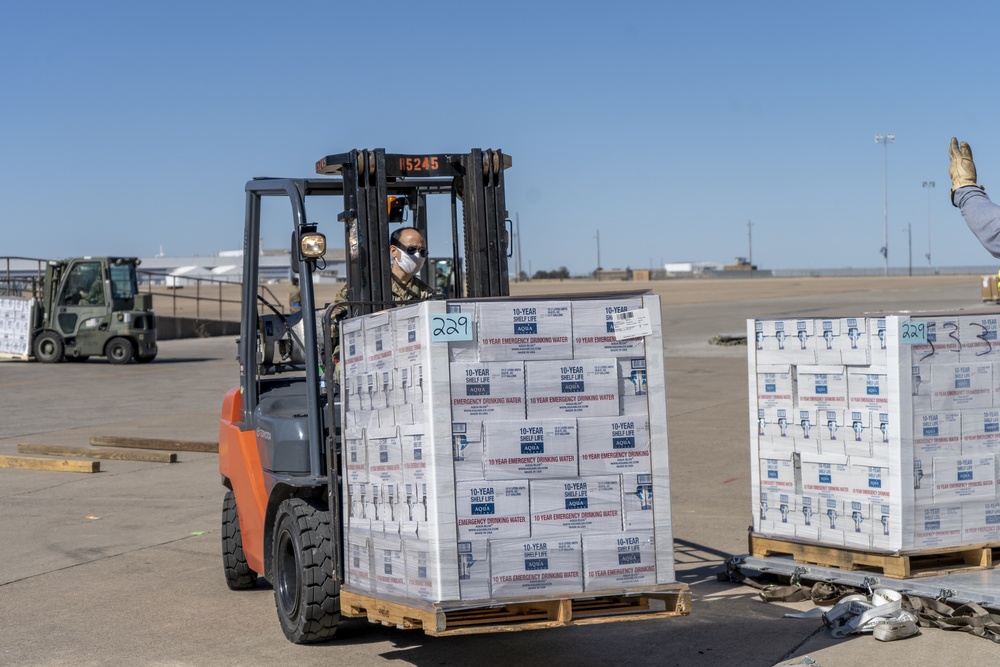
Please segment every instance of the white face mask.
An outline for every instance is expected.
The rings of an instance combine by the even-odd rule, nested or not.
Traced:
[[[398,255],[396,262],[399,267],[406,275],[411,276],[419,272],[423,266],[425,259],[424,257],[414,256],[409,254],[397,247]]]

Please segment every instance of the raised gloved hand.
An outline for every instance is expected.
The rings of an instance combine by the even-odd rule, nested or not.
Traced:
[[[977,174],[970,146],[965,140],[959,145],[957,138],[952,137],[949,152],[950,161],[949,172],[952,182],[952,193],[961,187],[972,186],[982,188],[977,182]]]

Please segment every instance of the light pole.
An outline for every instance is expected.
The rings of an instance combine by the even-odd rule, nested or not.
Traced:
[[[884,162],[883,166],[884,176],[884,245],[882,248],[882,253],[884,257],[884,270],[885,276],[888,276],[888,225],[887,202],[887,144],[894,143],[895,137],[893,133],[887,134],[876,134],[875,139],[876,143],[882,143],[884,150]]]
[[[927,190],[928,194],[928,248],[926,256],[929,269],[932,265],[931,258],[931,194],[932,190],[935,186],[935,181],[924,181],[921,186]]]
[[[748,260],[750,272],[750,277],[753,278],[753,270],[752,247],[752,222],[748,220],[747,226],[748,228]]]
[[[909,276],[913,276],[912,269],[912,223],[908,223],[906,230],[908,234],[909,261]]]
[[[597,247],[597,271],[601,271],[600,247],[600,238],[599,229],[598,229],[595,236]]]

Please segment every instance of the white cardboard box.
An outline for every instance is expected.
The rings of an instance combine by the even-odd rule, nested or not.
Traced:
[[[372,592],[372,563],[371,538],[369,532],[362,530],[349,530],[347,537],[347,582],[353,590],[361,592]]]
[[[757,367],[757,409],[764,409],[790,406],[794,404],[796,392],[796,377],[793,366],[787,365],[761,365]],[[845,402],[846,400],[846,384],[845,386]]]
[[[652,530],[654,526],[653,512],[654,496],[653,476],[649,473],[625,473],[621,475],[622,502],[624,526],[625,530]],[[669,504],[669,486],[661,485],[655,490],[664,501]]]
[[[994,314],[958,316],[959,334],[961,345],[959,356],[959,362],[968,362],[995,361],[1000,360],[1000,341],[998,341],[998,327],[1000,327],[1000,316]]]
[[[925,322],[927,326],[927,342],[909,346],[912,364],[923,363],[935,365],[942,363],[956,363],[960,361],[960,350],[961,344],[959,336],[960,326],[958,320],[958,315],[928,316],[911,317],[909,321],[915,323]]]
[[[525,381],[524,364],[520,362],[453,362],[450,366],[452,417],[455,422],[474,421],[482,421],[488,419],[525,419]]]
[[[656,586],[655,541],[652,531],[626,531],[626,532],[602,534],[588,533],[583,535],[583,555],[584,591],[615,590],[620,591],[637,587]]]
[[[892,499],[891,492],[893,485],[893,474],[898,483],[899,471],[891,468],[886,460],[872,458],[850,457],[850,484],[848,501],[855,501],[863,499],[868,503],[877,502],[888,502]]]
[[[431,453],[432,445],[427,434],[428,428],[426,424],[399,426],[399,436],[402,459],[402,483],[426,484],[429,478],[428,471],[429,460],[434,460],[429,456],[424,456]]]
[[[477,481],[460,481],[456,483],[456,503],[459,540],[468,540],[478,538],[525,538],[531,534],[529,487],[527,480],[490,481],[481,480]]]
[[[915,455],[922,459],[937,456],[958,456],[962,454],[962,412],[955,410],[914,412],[913,431],[913,448]]]
[[[841,363],[848,365],[871,365],[870,340],[868,332],[868,321],[862,317],[849,317],[842,319],[841,329],[842,333],[838,340],[841,350]]]
[[[989,362],[972,362],[968,363],[945,363],[935,364],[932,369],[932,384],[931,405],[934,410],[987,408],[992,407],[993,381],[993,364]]]
[[[580,417],[591,417],[617,415],[619,410],[618,360],[611,358],[561,361],[533,361],[525,363],[527,414],[528,418],[540,418],[565,416]]]
[[[887,411],[891,398],[888,383],[887,367],[869,366],[871,367],[848,367],[848,409],[852,411],[859,410],[868,410],[872,412]]]
[[[642,418],[613,416],[609,417],[581,418],[577,420],[577,430],[579,454],[579,474],[583,476],[627,472],[651,472],[650,453],[650,429],[648,419]]]
[[[461,600],[484,600],[490,598],[489,541],[485,539],[460,540],[457,545],[460,596]]]
[[[962,521],[963,543],[967,544],[1000,543],[1000,502],[993,500],[986,501],[970,501],[962,504]]]
[[[594,532],[617,532],[623,530],[622,503],[622,483],[619,474],[557,480],[545,479],[531,480],[531,533],[533,537],[544,535]]]
[[[578,472],[577,435],[577,420],[572,418],[534,419],[514,421],[488,421],[484,423],[484,478],[490,480],[576,477]]]
[[[996,499],[996,480],[997,476],[996,457],[991,454],[968,457],[964,456],[956,457],[933,457],[933,498],[936,505],[974,500],[981,501]]]
[[[344,378],[356,377],[367,372],[365,357],[363,318],[350,318],[342,322],[340,326],[340,332],[342,340],[340,352],[341,358],[341,365]]]
[[[345,475],[348,484],[363,484],[368,482],[367,447],[364,436],[364,430],[348,428],[344,432],[344,439],[343,452]]]
[[[364,345],[365,361],[368,373],[384,370],[390,370],[395,367],[394,358],[394,346],[389,311],[382,311],[365,317],[364,334]]]
[[[815,329],[817,357],[817,364],[843,364],[841,352],[842,345],[839,338],[843,335],[842,326],[842,320],[838,318],[828,318],[815,321]]]
[[[847,369],[842,366],[799,366],[797,370],[797,387],[796,404],[799,409],[824,410],[845,410],[848,406],[848,378]]]
[[[471,481],[483,479],[484,473],[483,463],[484,455],[483,421],[461,421],[452,423],[452,435],[453,457],[456,479],[462,481]]]
[[[493,598],[498,599],[536,595],[547,595],[583,592],[582,549],[580,534],[544,537],[534,537],[524,540],[498,539],[489,541],[491,576],[491,590]]]
[[[1000,409],[995,408],[987,409],[972,409],[961,411],[961,454],[966,455],[1000,454]]]
[[[761,458],[759,462],[760,468],[760,489],[764,491],[790,493],[794,493],[796,486],[795,467],[792,459],[775,459]]]
[[[643,357],[645,352],[643,337],[616,339],[613,319],[620,313],[635,311],[642,308],[642,299],[638,297],[625,297],[613,299],[579,300],[572,303],[573,358]]]
[[[619,413],[623,415],[644,416],[649,415],[648,402],[648,388],[646,364],[646,358],[641,357],[637,358],[622,358],[618,360],[619,370],[618,382],[619,400]]]
[[[453,600],[460,598],[460,582],[448,575],[449,569],[442,566],[447,562],[451,562],[457,555],[457,544],[452,541],[438,543],[413,536],[403,537],[403,545],[407,596],[430,601]]]
[[[757,351],[758,364],[814,364],[816,360],[816,345],[813,320],[807,319],[797,320],[767,320],[758,322]]]
[[[963,514],[961,504],[950,504],[916,508],[913,515],[910,533],[914,549],[954,546],[961,543]]]
[[[802,493],[827,498],[833,498],[843,500],[849,495],[850,483],[850,469],[847,457],[832,455],[804,455],[800,456],[801,466]]]
[[[407,593],[405,558],[401,538],[397,535],[376,534],[372,538],[372,555],[374,584],[373,591],[377,594],[405,597]]]
[[[403,483],[403,473],[402,468],[403,454],[400,442],[398,427],[380,427],[366,430],[368,470],[368,481],[398,484]]]
[[[476,316],[478,335],[478,353],[480,362],[573,359],[571,306],[569,301],[504,301],[477,302]]]

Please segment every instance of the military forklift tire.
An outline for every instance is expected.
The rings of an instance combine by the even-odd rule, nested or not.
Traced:
[[[49,331],[41,333],[35,340],[34,345],[34,355],[37,360],[44,363],[56,363],[62,361],[64,354],[64,344],[62,338],[56,333]]]
[[[224,499],[222,517],[222,548],[224,572],[227,585],[232,590],[244,590],[255,588],[258,575],[249,566],[243,548],[241,531],[235,497],[233,491],[227,491]]]
[[[291,498],[282,502],[277,511],[273,544],[272,580],[278,616],[285,636],[294,643],[301,644],[324,641],[334,637],[340,617],[338,585],[333,576],[332,547],[330,543],[330,513],[317,508],[300,498]]]
[[[115,337],[108,342],[106,348],[106,355],[111,363],[120,365],[127,364],[134,358],[134,347],[132,343],[129,339],[121,337]]]

